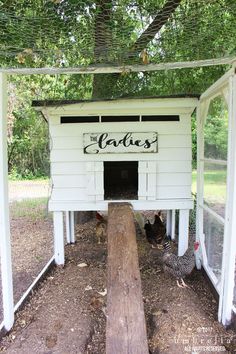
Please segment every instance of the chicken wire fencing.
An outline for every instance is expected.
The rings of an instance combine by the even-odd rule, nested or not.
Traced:
[[[10,223],[13,282],[14,304],[17,307],[23,296],[45,267],[49,263],[53,256],[53,228],[52,215],[48,211],[48,200],[50,196],[50,181],[47,167],[44,178],[38,179],[32,179],[32,174],[28,173],[33,164],[36,167],[37,162],[32,160],[37,158],[32,146],[28,146],[29,153],[27,157],[27,151],[20,151],[20,147],[16,143],[17,135],[16,131],[17,127],[16,117],[12,122],[12,117],[8,115],[8,127],[9,177],[8,185],[9,191],[9,201]],[[45,151],[41,152],[46,165],[49,160],[47,124],[42,119],[38,126],[44,124],[45,132],[44,136],[45,142]],[[33,141],[39,132],[36,124],[28,134],[29,141]],[[2,295],[0,298],[0,324],[3,320]],[[20,165],[17,161],[24,155]],[[1,281],[0,292],[2,292],[2,283]],[[14,150],[12,145],[15,145]]]
[[[225,215],[227,184],[227,162],[228,140],[228,121],[229,117],[228,106],[223,95],[219,95],[210,101],[204,127],[204,160],[203,177],[204,181],[203,200],[203,231],[205,240],[204,245],[206,251],[207,261],[207,268],[210,270],[214,280],[214,284],[219,292],[222,272],[223,246],[224,242]]]
[[[38,68],[45,66],[50,67],[88,66],[92,64],[115,65],[158,63],[201,60],[221,58],[236,55],[235,43],[236,27],[236,3],[232,0],[178,0],[140,1],[132,2],[124,0],[116,1],[106,0],[90,1],[92,0],[74,1],[61,0],[19,1],[0,1],[0,66],[7,68],[27,67]]]

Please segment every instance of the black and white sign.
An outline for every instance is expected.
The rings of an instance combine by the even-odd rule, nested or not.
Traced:
[[[156,132],[122,132],[112,133],[83,133],[84,153],[89,154],[117,153],[153,153],[158,152],[158,136]]]

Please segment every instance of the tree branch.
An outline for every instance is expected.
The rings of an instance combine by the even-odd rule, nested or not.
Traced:
[[[155,36],[165,24],[174,12],[181,2],[181,0],[168,0],[164,6],[158,13],[152,22],[148,27],[140,36],[136,41],[132,48],[130,52],[130,55],[134,56],[134,53],[138,53],[145,49],[149,42],[154,39]]]

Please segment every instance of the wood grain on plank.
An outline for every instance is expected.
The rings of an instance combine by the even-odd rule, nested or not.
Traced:
[[[148,346],[142,294],[138,258],[134,220],[132,208],[130,204],[126,203],[109,203],[108,212],[108,280],[107,309],[106,344],[106,354],[144,354],[148,353]]]

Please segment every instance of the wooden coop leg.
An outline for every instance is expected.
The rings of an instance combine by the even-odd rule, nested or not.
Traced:
[[[182,256],[186,251],[188,248],[188,244],[189,226],[189,210],[185,209],[186,210],[181,209],[180,211],[179,209],[179,235],[178,252],[178,256]]]
[[[166,232],[169,237],[171,235],[172,221],[172,212],[171,210],[167,210],[166,223]]]
[[[74,211],[71,211],[70,214],[70,243],[75,243],[75,215]]]
[[[175,238],[175,211],[174,209],[172,210],[167,210],[167,216],[166,225],[166,229],[167,235],[171,237],[172,240],[176,239]]]
[[[63,212],[59,211],[57,211],[53,213],[54,231],[54,247],[55,263],[58,265],[64,265],[64,243],[63,224]]]
[[[67,244],[70,244],[70,238],[71,240],[70,231],[70,212],[68,211],[65,212],[66,229],[66,238]]]
[[[75,230],[75,224],[74,211],[67,211],[65,212],[66,222],[66,236],[67,244],[75,243],[75,233],[74,228]]]
[[[174,208],[172,211],[171,220],[172,218],[171,223],[171,239],[174,240],[175,238],[175,234],[176,218],[176,211]]]
[[[106,336],[106,354],[148,354],[148,346],[142,294],[138,258],[134,220],[132,208],[130,204],[126,203],[109,203],[108,210],[108,228],[107,232],[108,240],[108,275],[107,286],[108,290],[107,297],[107,313]]]

